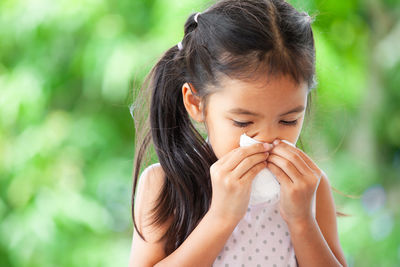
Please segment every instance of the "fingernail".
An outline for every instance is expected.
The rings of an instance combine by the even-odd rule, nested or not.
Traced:
[[[274,145],[278,145],[280,142],[280,140],[278,139],[274,140],[273,143]]]

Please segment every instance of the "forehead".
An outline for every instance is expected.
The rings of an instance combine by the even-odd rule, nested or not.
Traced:
[[[293,108],[294,105],[306,105],[308,91],[307,84],[303,82],[299,84],[295,83],[289,76],[281,76],[283,75],[271,78],[260,78],[246,81],[222,77],[220,80],[220,85],[215,95],[214,99],[220,107],[225,109],[237,107],[262,112],[262,111],[271,113],[283,111],[284,109]]]

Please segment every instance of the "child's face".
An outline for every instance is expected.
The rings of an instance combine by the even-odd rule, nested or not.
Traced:
[[[210,95],[208,99],[205,121],[207,125],[209,141],[217,157],[221,157],[235,148],[239,147],[239,142],[240,136],[244,133],[253,138],[259,141],[271,143],[276,139],[284,139],[296,145],[296,143],[301,131],[307,103],[307,96],[308,92],[306,83],[302,83],[298,86],[287,76],[274,78],[269,81],[259,79],[249,82],[224,78],[220,83],[224,88],[218,88],[218,91]],[[243,110],[257,114],[259,115],[244,114]],[[285,124],[285,122],[297,121],[297,124]],[[287,113],[295,109],[295,112]]]

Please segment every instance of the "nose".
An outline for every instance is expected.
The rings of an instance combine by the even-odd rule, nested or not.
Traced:
[[[271,134],[271,133],[267,131],[262,133],[260,132],[255,134],[255,135],[249,137],[251,137],[256,140],[260,142],[266,143],[270,143],[272,144],[274,140],[279,139],[280,139],[278,135],[276,134]]]

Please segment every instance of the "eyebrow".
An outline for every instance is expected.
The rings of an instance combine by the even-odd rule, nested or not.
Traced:
[[[232,108],[234,109],[230,109],[228,112],[235,114],[242,115],[249,115],[258,117],[262,117],[262,115],[245,109],[239,108]],[[280,115],[278,116],[282,116],[287,115],[293,113],[297,113],[301,112],[306,108],[302,105],[296,107],[295,108]]]

